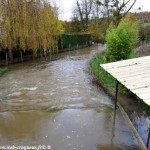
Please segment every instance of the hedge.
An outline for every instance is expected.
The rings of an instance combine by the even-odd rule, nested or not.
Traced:
[[[59,35],[58,45],[58,49],[62,50],[66,49],[70,49],[79,48],[85,46],[87,46],[91,44],[90,42],[91,38],[91,35],[87,33],[80,34],[76,33],[72,34],[73,33],[69,33],[67,34],[63,34]]]

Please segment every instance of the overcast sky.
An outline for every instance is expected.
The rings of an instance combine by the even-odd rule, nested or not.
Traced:
[[[76,4],[76,0],[57,0],[57,4],[61,10],[62,13],[61,14],[59,18],[63,20],[70,20],[71,16],[72,16],[72,12],[73,8]],[[137,0],[137,2],[134,7],[133,10],[134,12],[137,11],[138,8],[140,7],[142,11],[150,11],[150,0]]]

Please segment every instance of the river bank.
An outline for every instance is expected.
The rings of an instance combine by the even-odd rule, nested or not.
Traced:
[[[32,55],[31,55],[31,51],[30,54],[30,55],[27,55],[23,56],[21,52],[21,54],[18,58],[14,58],[13,61],[13,62],[8,61],[8,58],[5,59],[7,60],[1,60],[0,58],[0,77],[9,71],[9,69],[8,69],[10,65],[13,65],[21,63],[33,61],[37,61],[38,59],[38,61],[42,60],[40,61],[45,60],[51,60],[52,57],[57,57],[55,56],[61,53],[64,53],[70,51],[78,50],[79,49],[81,50],[87,47],[89,47],[93,45],[91,44],[89,45],[77,45],[77,47],[71,47],[64,49],[60,49],[52,54],[47,56],[42,55],[38,55],[38,53],[36,57]],[[2,50],[1,52],[0,50],[1,53],[0,54],[2,55]],[[3,54],[4,55],[6,55],[7,58],[7,55],[6,54]]]
[[[6,67],[2,67],[4,68],[0,68],[0,77],[6,73],[7,71],[8,73],[8,68]]]
[[[80,45],[73,46],[69,45],[68,48],[64,48],[55,50],[51,52],[47,52],[46,54],[43,52],[39,52],[35,53],[31,51],[24,51],[26,52],[22,51],[14,51],[13,55],[13,59],[11,62],[8,57],[8,52],[6,51],[7,52],[3,51],[0,51],[0,67],[6,66],[8,65],[20,63],[29,61],[33,60],[33,61],[37,59],[39,60],[46,59],[46,60],[60,53],[64,53],[64,52],[76,50],[81,49],[92,46],[92,43],[86,44],[88,43],[81,45]]]

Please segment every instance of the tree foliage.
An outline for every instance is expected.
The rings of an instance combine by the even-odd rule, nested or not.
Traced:
[[[1,31],[0,35],[0,45],[2,49],[8,50],[10,59],[14,59],[12,54],[13,50],[32,50],[36,55],[37,51],[39,51],[45,54],[55,48],[57,44],[57,41],[56,36],[62,29],[61,23],[58,21],[57,17],[54,13],[53,7],[45,0],[1,0],[0,2],[1,14],[2,18],[0,22],[0,27]]]
[[[106,32],[108,28],[107,19],[101,18],[103,19],[95,19],[91,20],[88,27],[88,31],[92,36],[92,41],[94,42],[101,43],[105,43],[105,38]]]
[[[132,52],[135,45],[138,39],[138,23],[134,17],[132,16],[125,16],[127,17],[123,18],[118,26],[119,27],[115,27],[112,23],[110,26],[107,32],[106,38],[107,44],[108,55],[111,62],[112,61],[116,61],[128,58]]]

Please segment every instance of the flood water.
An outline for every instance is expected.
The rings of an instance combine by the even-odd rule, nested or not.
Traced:
[[[52,57],[51,60],[42,60],[14,65],[10,67],[10,72],[0,78],[0,146],[6,145],[11,146],[11,145],[20,146],[47,146],[42,149],[63,150],[139,150],[137,141],[128,125],[124,119],[119,109],[115,113],[114,108],[114,102],[105,94],[103,90],[92,84],[92,77],[88,71],[89,62],[95,54],[102,51],[104,47],[102,46],[94,46],[89,48],[78,50],[62,53]]]

